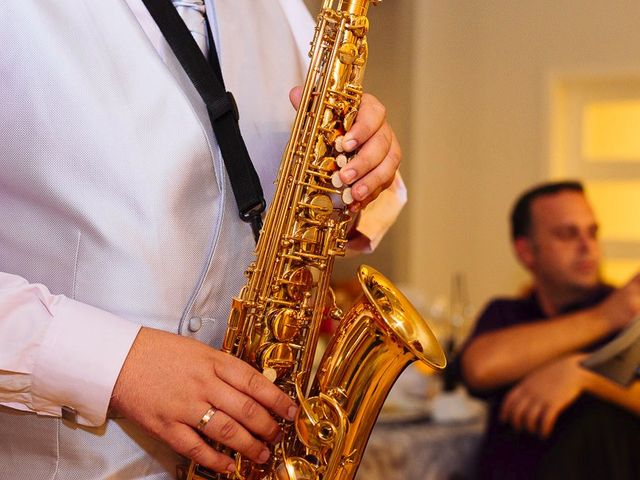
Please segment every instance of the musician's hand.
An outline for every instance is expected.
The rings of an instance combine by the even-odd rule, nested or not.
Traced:
[[[500,417],[501,421],[511,423],[514,429],[519,431],[524,429],[543,438],[550,435],[559,416],[566,408],[572,404],[584,389],[584,373],[579,364],[585,355],[575,354],[551,362],[529,374],[508,393],[501,406]]]
[[[152,435],[164,441],[177,452],[208,468],[221,472],[235,471],[235,464],[231,458],[216,451],[204,441],[195,429],[203,415],[212,407],[216,409],[216,413],[201,431],[204,435],[237,451],[254,461],[264,463],[270,455],[265,443],[276,441],[281,431],[269,412],[292,420],[296,409],[295,403],[261,374],[233,356],[220,352],[192,339],[149,328],[142,328],[129,353],[115,386],[110,406],[129,419],[137,423]]]
[[[363,94],[361,103],[356,120],[349,131],[345,135],[342,143],[346,152],[353,152],[357,150],[356,154],[342,170],[340,175],[343,182],[352,186],[352,194],[355,201],[351,207],[352,211],[360,210],[377,197],[382,191],[390,186],[398,169],[402,156],[401,148],[393,131],[386,119],[386,110],[380,101],[372,95]],[[302,87],[297,87],[290,91],[290,99],[296,109],[299,105],[302,92]]]

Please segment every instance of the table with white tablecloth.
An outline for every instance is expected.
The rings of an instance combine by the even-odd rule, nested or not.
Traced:
[[[356,477],[357,480],[458,480],[470,478],[474,462],[486,423],[485,416],[481,415],[465,421],[435,422],[428,417],[410,421],[386,422],[378,422],[373,431]]]

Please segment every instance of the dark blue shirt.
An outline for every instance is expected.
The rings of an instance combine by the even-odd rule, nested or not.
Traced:
[[[485,479],[513,479],[523,480],[536,477],[536,471],[552,439],[546,441],[528,433],[517,432],[509,425],[499,421],[499,410],[505,396],[515,384],[489,391],[477,391],[470,389],[472,394],[486,400],[489,405],[489,418],[485,438],[479,455],[478,478]],[[547,317],[542,310],[534,292],[526,297],[519,299],[497,299],[490,302],[479,318],[467,343],[482,334],[514,326],[540,321],[544,321]],[[562,313],[569,313],[594,306],[607,297],[612,291],[611,287],[602,285],[586,300],[564,309]],[[607,342],[611,338],[604,338],[584,350],[589,352]],[[560,416],[571,415],[571,407]],[[519,345],[513,345],[515,350]],[[554,434],[558,429],[554,429]]]

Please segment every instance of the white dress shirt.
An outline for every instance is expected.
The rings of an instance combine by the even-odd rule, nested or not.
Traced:
[[[0,11],[0,116],[5,123],[0,131],[0,350],[0,479],[97,479],[172,478],[177,456],[124,419],[105,419],[112,389],[129,349],[142,325],[190,336],[216,346],[224,335],[230,300],[244,283],[243,271],[252,258],[253,242],[249,226],[240,221],[205,107],[140,0],[23,0],[6,4]],[[273,196],[273,181],[294,115],[288,100],[288,89],[303,82],[313,23],[301,0],[205,0],[227,87],[237,99],[244,139],[263,184],[267,201]],[[398,181],[395,195],[387,194],[386,204],[372,216],[363,211],[361,229],[375,246],[404,204],[404,188]],[[77,411],[77,425],[59,419],[65,406]]]

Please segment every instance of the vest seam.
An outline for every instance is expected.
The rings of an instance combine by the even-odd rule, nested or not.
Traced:
[[[74,269],[73,274],[72,285],[71,298],[75,300],[77,297],[77,276],[79,260],[79,256],[81,237],[81,233],[79,230],[77,236],[77,241],[74,259]]]
[[[55,480],[57,478],[59,469],[60,461],[60,426],[61,420],[56,418],[56,462],[55,469],[51,478],[51,480]]]

